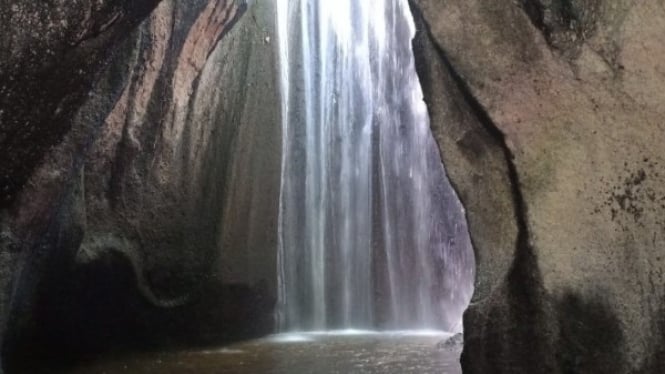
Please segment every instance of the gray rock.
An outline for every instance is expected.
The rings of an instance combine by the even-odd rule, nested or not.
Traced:
[[[462,333],[458,333],[441,341],[437,343],[437,348],[442,349],[448,350],[452,350],[457,349],[462,347],[464,343],[464,337]]]
[[[452,182],[466,207],[470,230],[476,253],[478,281],[474,300],[464,317],[465,344],[462,360],[465,373],[557,373],[576,372],[649,373],[664,372],[665,332],[665,256],[665,159],[664,144],[665,76],[658,67],[665,58],[665,47],[659,35],[665,34],[665,9],[659,4],[648,2],[559,1],[415,0],[411,2],[421,16],[421,33],[414,43],[435,135]]]

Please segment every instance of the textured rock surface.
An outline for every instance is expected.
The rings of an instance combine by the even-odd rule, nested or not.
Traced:
[[[17,197],[12,197],[12,209],[3,210],[0,242],[3,252],[4,269],[18,269],[2,278],[12,299],[4,298],[2,317],[10,316],[3,351],[9,366],[17,366],[30,358],[66,359],[62,354],[122,348],[138,349],[157,344],[203,344],[252,335],[271,330],[275,283],[276,229],[281,143],[276,78],[272,3],[255,4],[244,17],[245,3],[227,0],[181,2],[164,0],[129,38],[113,50],[113,55],[94,87],[90,75],[71,93],[84,97],[82,109],[62,116],[75,119],[60,129],[66,135],[57,147],[51,147]],[[43,152],[42,143],[27,138],[26,152]],[[38,119],[16,113],[17,118],[47,126]],[[13,147],[23,145],[6,136],[1,138]],[[54,134],[47,147],[59,142]],[[14,182],[18,174],[9,175]]]
[[[138,349],[157,344],[199,344],[269,331],[274,291],[275,248],[280,144],[274,51],[271,2],[257,2],[229,33],[243,8],[228,0],[164,1],[132,35],[127,34],[157,5],[157,1],[33,2],[4,2],[0,8],[0,22],[8,31],[0,37],[0,316],[7,330],[3,346],[4,363],[14,367],[31,357],[63,359],[62,352],[91,352],[113,348]],[[413,0],[422,31],[414,43],[435,133],[450,176],[465,206],[476,253],[478,281],[474,301],[465,317],[464,370],[468,373],[665,373],[665,182],[665,133],[664,10],[663,1]]]
[[[487,0],[446,1],[416,0],[412,1],[424,21],[416,46],[435,133],[451,178],[465,204],[477,255],[479,283],[478,292],[465,317],[464,371],[468,373],[654,373],[663,371],[665,287],[665,154],[662,147],[665,136],[664,57],[665,8],[662,2],[544,1],[499,2]]]
[[[158,4],[159,0],[140,0],[136,1],[118,0],[56,0],[45,4],[41,1],[3,1],[0,5],[0,24],[4,25],[0,39],[0,148],[2,152],[2,162],[0,166],[0,207],[4,207],[16,198],[18,192],[49,149],[60,141],[70,128],[72,116],[85,98],[95,75],[102,69],[109,52]]]

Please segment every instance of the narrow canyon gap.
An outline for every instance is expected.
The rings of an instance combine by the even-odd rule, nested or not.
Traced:
[[[430,329],[460,331],[462,314],[473,293],[474,260],[463,209],[445,174],[437,146],[430,131],[427,110],[416,72],[411,42],[416,32],[407,0],[340,1],[304,0],[296,1],[278,0],[277,7],[283,119],[283,143],[279,230],[279,295],[278,316],[280,331],[295,331],[342,329]]]

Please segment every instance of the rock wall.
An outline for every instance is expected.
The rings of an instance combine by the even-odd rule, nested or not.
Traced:
[[[0,147],[3,157],[0,166],[0,207],[5,207],[14,200],[25,183],[50,147],[57,145],[70,128],[72,116],[84,100],[97,73],[102,70],[110,52],[153,10],[160,0],[140,0],[136,1],[116,0],[78,0],[74,1],[58,0],[45,4],[40,1],[4,1],[0,6],[0,23],[4,26],[0,39]]]
[[[40,141],[30,138],[15,140],[5,126],[14,123],[2,117],[2,155],[14,157],[23,169],[8,174],[12,183],[27,175],[27,182],[10,185],[1,218],[2,284],[5,289],[0,316],[7,320],[3,348],[4,366],[12,370],[31,360],[65,361],[81,354],[118,349],[144,349],[148,347],[216,343],[271,331],[276,277],[276,244],[281,142],[273,23],[274,11],[270,1],[252,5],[233,0],[199,0],[187,2],[164,0],[135,31],[125,28],[125,41],[104,44],[104,54],[110,49],[109,57],[77,54],[68,64],[94,65],[102,72],[80,78],[80,85],[64,87],[81,100],[63,113],[58,136],[39,129],[56,125],[43,119],[54,113],[43,107],[46,114],[11,112],[17,121],[33,121]],[[51,87],[19,70],[14,74],[54,96]],[[23,146],[26,152],[40,152],[44,155],[27,160],[11,150]],[[92,21],[96,31],[89,37],[96,40],[109,28]],[[9,45],[31,47],[42,40],[30,39]],[[75,24],[75,16],[64,14],[62,22]],[[25,92],[26,98],[35,98],[35,92]],[[42,73],[52,79],[52,70]],[[10,105],[3,101],[0,110]]]
[[[412,0],[412,5],[420,20],[420,34],[414,42],[432,122],[450,177],[466,207],[477,260],[478,290],[465,317],[465,345],[462,362],[465,373],[655,373],[664,371],[665,202],[664,101],[665,73],[662,68],[665,7],[662,2],[558,1],[525,0],[518,2]]]
[[[280,139],[272,2],[257,2],[247,11],[246,4],[229,0],[145,1],[5,2],[0,9],[0,21],[9,31],[0,36],[0,320],[3,327],[3,366],[18,369],[30,360],[66,361],[67,355],[114,349],[213,343],[270,331],[274,298]],[[664,7],[662,1],[573,1],[411,0],[421,30],[414,43],[433,128],[450,177],[466,207],[478,268],[475,298],[465,316],[465,373],[665,373],[665,183],[663,142],[665,138],[665,80]]]

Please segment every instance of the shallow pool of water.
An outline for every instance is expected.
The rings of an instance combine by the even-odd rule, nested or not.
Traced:
[[[278,335],[214,349],[142,355],[92,363],[67,372],[73,374],[113,374],[118,373],[141,374],[153,373],[242,374],[310,374],[388,373],[392,374],[415,373],[461,374],[459,362],[461,346],[450,349],[437,348],[437,344],[448,336],[432,332],[409,332],[377,333],[357,331],[344,331],[340,333],[310,333]]]

